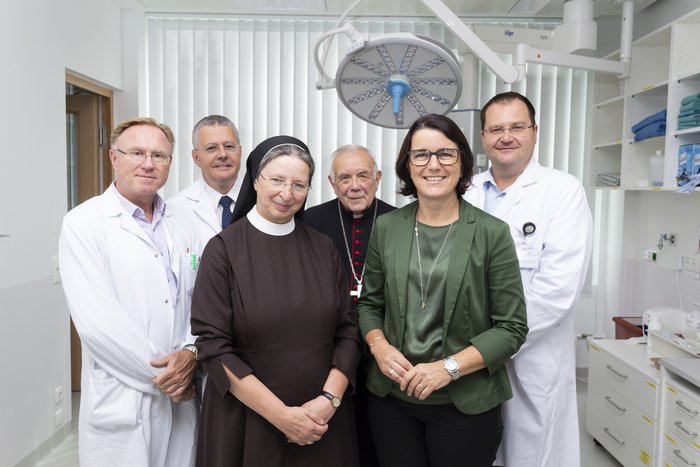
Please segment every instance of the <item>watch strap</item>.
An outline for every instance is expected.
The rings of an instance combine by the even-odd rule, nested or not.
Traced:
[[[321,395],[327,399],[328,399],[330,403],[333,408],[337,408],[341,405],[341,400],[337,397],[327,391],[322,391]]]

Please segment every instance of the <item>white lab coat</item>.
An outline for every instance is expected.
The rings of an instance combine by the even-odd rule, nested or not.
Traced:
[[[176,304],[172,303],[168,282],[158,250],[129,213],[121,206],[113,184],[105,193],[81,204],[65,216],[59,243],[59,258],[63,285],[72,318],[82,342],[82,389],[79,425],[79,452],[81,465],[92,467],[186,467],[194,464],[197,413],[194,401],[175,404],[153,384],[152,379],[163,370],[150,366],[149,360],[173,353],[194,342],[189,325],[191,297],[197,266],[192,260],[201,250],[194,232],[186,223],[178,222],[169,207],[163,219],[172,268],[178,282]]]
[[[496,464],[510,467],[575,467],[580,465],[575,369],[574,308],[584,282],[591,254],[592,232],[592,219],[583,188],[576,178],[563,172],[543,167],[533,160],[515,182],[492,214],[509,224],[519,258],[527,311],[529,331],[524,345],[507,365],[514,397],[503,405],[504,434]],[[485,193],[483,189],[486,173],[476,175],[464,198],[476,207],[483,208]],[[523,225],[530,222],[537,228],[532,235],[523,236]]]
[[[211,205],[209,196],[205,191],[204,180],[200,178],[187,188],[181,191],[167,201],[167,206],[176,206],[182,210],[197,230],[197,234],[204,244],[215,235],[221,231],[221,217]],[[242,177],[239,176],[232,192],[239,193]]]

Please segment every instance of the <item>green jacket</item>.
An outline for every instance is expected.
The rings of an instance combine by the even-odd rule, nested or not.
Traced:
[[[465,414],[483,413],[513,396],[504,363],[517,351],[524,341],[528,330],[524,298],[518,260],[511,235],[507,224],[460,199],[459,219],[452,228],[456,231],[448,269],[443,328],[443,357],[452,355],[473,344],[485,359],[486,368],[460,378],[446,386],[454,405]],[[398,210],[385,214],[377,219],[368,245],[362,295],[358,307],[361,331],[363,336],[373,329],[382,329],[389,343],[402,352],[407,308],[406,299],[410,252],[418,203],[414,202]],[[381,373],[373,359],[368,374],[368,389],[382,398],[388,394],[392,381]]]

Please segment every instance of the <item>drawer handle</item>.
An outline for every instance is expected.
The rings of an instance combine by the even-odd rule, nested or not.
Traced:
[[[698,433],[689,431],[685,428],[683,426],[681,421],[677,421],[673,423],[676,425],[674,426],[676,426],[683,432],[687,435],[693,437],[697,436]]]
[[[673,450],[673,453],[679,458],[687,465],[691,466],[695,466],[697,465],[695,462],[689,461],[682,456],[680,450],[676,449],[677,450]]]
[[[613,401],[612,400],[610,396],[605,396],[605,400],[615,408],[619,411],[624,414],[626,412],[626,408],[622,407],[621,407],[618,405]]]
[[[606,434],[615,441],[618,445],[623,446],[625,445],[625,442],[623,441],[618,440],[609,430],[606,426],[604,429],[603,429]]]
[[[681,400],[677,400],[676,402],[675,400],[675,404],[686,412],[692,415],[696,415],[698,414],[698,410],[695,410],[687,408]]]
[[[629,377],[628,376],[617,371],[613,366],[609,364],[605,366],[607,369],[622,379],[625,380]]]

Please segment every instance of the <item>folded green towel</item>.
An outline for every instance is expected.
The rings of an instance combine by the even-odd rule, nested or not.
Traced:
[[[694,122],[700,123],[700,117],[699,117],[695,115],[688,115],[690,116],[686,116],[680,117],[678,119],[678,123],[696,123]]]
[[[698,123],[684,123],[678,124],[677,130],[681,130],[700,127],[700,122],[696,122]]]
[[[692,101],[688,103],[680,106],[679,111],[679,112],[683,112],[691,110],[700,110],[700,101]]]
[[[683,117],[692,116],[700,117],[700,109],[696,110],[688,110],[680,111],[678,115],[679,118]]]
[[[700,92],[696,94],[690,95],[682,99],[681,104],[683,105],[688,104],[694,102],[700,102]]]

